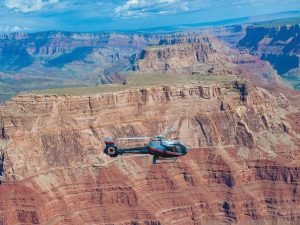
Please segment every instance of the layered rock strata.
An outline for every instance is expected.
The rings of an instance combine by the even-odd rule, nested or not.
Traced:
[[[133,70],[144,73],[174,73],[190,75],[204,76],[209,75],[226,76],[239,75],[251,80],[256,85],[266,87],[276,85],[278,84],[278,76],[276,72],[269,63],[262,61],[259,57],[251,55],[246,51],[235,50],[229,47],[224,43],[214,37],[196,36],[189,37],[167,38],[161,40],[161,45],[149,47],[142,51],[133,68]]]
[[[250,26],[246,29],[246,33],[244,37],[238,42],[237,47],[241,49],[245,49],[252,54],[256,55],[262,59],[268,61],[281,76],[289,81],[293,84],[296,89],[299,89],[300,85],[300,71],[299,67],[300,63],[299,58],[300,58],[299,43],[300,26],[297,24],[295,25],[283,25],[264,27],[255,27]]]
[[[281,95],[275,96],[263,89],[253,87],[250,83],[237,81],[223,86],[201,86],[197,85],[175,86],[160,86],[130,90],[109,94],[85,96],[55,95],[29,95],[17,96],[0,108],[0,122],[1,154],[3,182],[0,186],[0,221],[4,224],[122,224],[282,224],[297,224],[300,218],[298,189],[299,173],[298,163],[299,157],[299,131],[292,122],[297,111],[291,116],[287,114],[290,106],[288,100]],[[186,157],[173,164],[152,165],[150,156],[124,156],[112,160],[102,153],[104,137],[149,136],[156,135],[175,124],[178,129],[169,136],[179,136],[181,140],[193,148]],[[120,143],[131,147],[138,143]]]

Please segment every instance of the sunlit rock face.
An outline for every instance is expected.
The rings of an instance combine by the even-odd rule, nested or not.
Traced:
[[[137,58],[132,68],[132,70],[138,73],[157,73],[180,74],[200,76],[225,76],[240,75],[249,79],[256,85],[265,87],[269,87],[278,84],[278,75],[277,73],[268,62],[261,60],[260,57],[252,55],[247,51],[243,51],[238,49],[234,49],[224,42],[212,36],[205,36],[201,35],[187,36],[183,36],[175,37],[165,37],[160,40],[159,45],[155,46],[146,47]]]
[[[254,87],[248,83],[233,82],[223,86],[206,86],[196,85],[174,86],[161,86],[139,89],[132,89],[111,94],[84,96],[56,95],[29,95],[17,96],[0,108],[0,158],[0,165],[3,181],[0,187],[0,221],[5,224],[158,224],[299,224],[299,195],[297,185],[299,181],[299,130],[295,118],[299,117],[299,110],[282,95],[272,95],[264,89]],[[153,165],[150,156],[122,156],[113,160],[102,153],[104,137],[154,136],[175,125],[176,131],[169,133],[169,137],[178,137],[192,148],[187,155],[172,164],[168,163]],[[122,146],[134,146],[141,143],[118,143]]]

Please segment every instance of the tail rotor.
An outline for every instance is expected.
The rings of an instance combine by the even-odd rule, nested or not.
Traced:
[[[115,145],[114,141],[110,138],[105,138],[104,141],[106,146],[104,150],[104,153],[111,157],[117,157],[120,153],[117,146]]]

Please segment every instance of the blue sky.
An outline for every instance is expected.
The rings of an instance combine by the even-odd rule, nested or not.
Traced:
[[[266,14],[284,11],[296,10],[300,10],[300,0],[88,0],[0,0],[0,33],[15,32],[29,32],[47,30],[88,31],[115,30],[120,30],[143,29],[153,27],[197,23],[213,21]]]

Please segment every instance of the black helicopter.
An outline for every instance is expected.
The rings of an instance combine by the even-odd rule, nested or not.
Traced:
[[[188,147],[181,142],[177,139],[173,140],[164,140],[164,136],[169,132],[173,130],[168,129],[165,135],[161,135],[153,137],[137,137],[121,138],[117,138],[117,140],[139,140],[150,139],[150,142],[145,147],[127,148],[119,148],[111,138],[105,138],[104,141],[106,146],[104,150],[104,153],[111,157],[116,157],[120,155],[127,154],[148,154],[153,155],[153,164],[156,164],[158,159],[164,159],[175,158],[174,162],[180,157],[186,155],[188,151]]]

